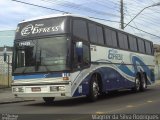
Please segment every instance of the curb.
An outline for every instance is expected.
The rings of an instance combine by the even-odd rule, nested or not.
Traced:
[[[160,85],[160,80],[156,80],[154,84],[156,85]]]
[[[12,89],[10,88],[0,88],[0,93],[4,92],[8,91],[6,92],[10,91],[11,93]]]
[[[9,104],[16,103],[25,102],[36,101],[34,100],[12,100],[10,101],[0,102],[0,104]]]

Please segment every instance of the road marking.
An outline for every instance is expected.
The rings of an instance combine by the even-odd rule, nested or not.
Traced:
[[[108,113],[109,113],[109,114],[114,112],[119,111],[126,109],[126,108],[121,107],[116,109],[115,109],[105,112]]]
[[[150,103],[154,103],[153,102],[152,100],[148,100],[148,101],[140,104],[132,105],[128,105],[125,107],[123,107],[111,110],[112,111],[108,111],[105,113],[110,113],[118,111],[120,111],[131,108],[137,108],[141,106],[146,105]],[[155,100],[154,99],[154,101],[155,101]],[[158,101],[158,100],[157,99],[157,101]]]
[[[154,101],[149,100],[146,102],[151,103]]]
[[[107,114],[104,112],[96,112],[96,114]]]
[[[128,108],[132,108],[136,106],[130,105],[125,106]]]

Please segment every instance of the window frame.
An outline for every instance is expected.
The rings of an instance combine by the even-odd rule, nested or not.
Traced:
[[[88,24],[86,20],[84,19],[73,18],[72,21],[72,35],[78,38],[79,39],[83,40],[84,41],[89,41],[89,37],[88,28]],[[86,39],[82,37],[78,36],[74,34],[74,21],[81,21],[85,22],[86,26],[86,37],[85,35]]]
[[[105,40],[104,38],[105,42],[105,45],[110,47],[117,48],[119,47],[117,35],[117,31],[116,30],[105,27],[104,28],[104,32]],[[107,42],[107,38],[106,31],[107,30],[110,32],[111,36],[110,35],[111,39],[112,42],[113,38],[113,33],[115,33],[115,36],[116,38],[114,42],[116,41],[116,46],[113,46],[113,41],[111,45],[110,46]],[[109,40],[108,42],[110,42]]]
[[[137,44],[138,44],[138,49],[140,53],[146,54],[146,50],[145,50],[145,42],[144,39],[141,38],[137,38],[138,43]],[[143,47],[144,49],[143,49],[144,51],[141,51],[142,50],[142,46],[141,45],[143,45]],[[140,43],[139,43],[140,41],[143,41],[141,42],[141,45],[140,45]],[[143,44],[142,43],[143,42]],[[139,45],[140,45],[140,46]]]
[[[128,51],[142,54],[151,55],[153,56],[153,42],[151,41],[149,41],[151,44],[151,48],[152,52],[151,54],[147,54],[146,52],[146,48],[144,52],[140,52],[139,48],[138,43],[139,40],[137,39],[142,39],[144,42],[144,49],[145,47],[145,41],[148,41],[148,40],[145,39],[134,35],[123,31],[119,30],[103,24],[101,24],[92,20],[84,18],[78,17],[72,17],[72,22],[74,18],[75,19],[80,19],[86,21],[87,25],[88,39],[89,44],[91,44],[101,46],[114,48],[116,49]],[[94,42],[91,41],[89,33],[89,24],[93,24],[97,26],[97,25],[101,27],[102,27],[103,34],[104,44],[101,44]],[[109,45],[106,44],[106,40],[105,29],[108,29],[115,32],[116,33],[116,37],[117,47]],[[118,34],[120,31],[121,33],[126,35],[127,37],[128,49],[120,48],[119,43],[119,41]],[[136,42],[137,44],[136,43],[137,49],[137,51],[133,50],[130,49],[129,40],[129,36],[131,36],[135,38],[136,38]],[[73,33],[73,29],[70,31]],[[73,28],[73,24],[70,25],[72,25],[72,29]],[[81,40],[83,41],[82,38]],[[73,36],[73,34],[71,35]],[[78,39],[80,39],[79,37]]]
[[[138,52],[137,37],[136,39],[136,37],[132,35],[128,35],[128,40],[129,48],[131,51]],[[134,39],[134,43],[135,42],[133,47],[134,49],[131,49],[131,45],[133,44],[130,44],[130,40],[131,42],[130,38],[131,36],[133,41]],[[135,51],[135,46],[136,46],[136,50]]]
[[[151,42],[147,41],[145,41],[145,44],[146,54],[150,54],[148,55],[152,54],[152,47]],[[148,43],[150,47],[150,52],[148,52],[148,46],[146,44]]]
[[[127,50],[128,51],[129,50],[129,46],[128,35],[126,33],[119,31],[117,33],[119,46],[120,49]],[[127,41],[126,45],[124,44],[123,48],[120,46],[120,38],[119,34],[123,35],[123,40],[122,38],[123,42],[123,44],[125,40],[124,37],[125,35],[126,38],[126,43]],[[127,44],[127,49],[126,47]]]

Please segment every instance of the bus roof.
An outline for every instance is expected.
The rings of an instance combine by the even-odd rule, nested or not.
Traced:
[[[100,22],[100,21],[88,16],[84,16],[77,14],[71,14],[65,13],[63,14],[54,14],[42,16],[29,19],[21,21],[20,23],[29,22],[31,21],[44,19],[58,17],[69,16],[74,17],[78,17],[90,20],[98,23],[101,24],[108,26],[114,29],[117,29],[121,31],[126,32],[124,30],[117,28],[113,28],[115,27],[110,26],[104,22]]]
[[[66,13],[62,14],[54,14],[42,16],[29,19],[21,21],[22,22],[18,22],[21,23],[30,22],[31,21],[44,19],[58,17],[69,16],[74,17],[78,17],[93,21],[93,22],[97,22],[97,23],[105,25],[114,29],[116,29],[123,32],[127,33],[131,35],[136,36],[142,39],[144,39],[150,42],[151,42],[153,41],[146,39],[148,38],[143,38],[138,35],[135,35],[129,32],[125,31],[124,30],[119,28],[115,28],[109,25],[104,22],[100,22],[100,20],[94,19],[94,17],[85,16],[77,14],[73,14]]]
[[[42,16],[29,19],[21,21],[20,23],[22,23],[36,20],[44,19],[58,17],[68,16],[77,17],[85,18],[89,19],[89,17],[83,16],[76,14],[69,14],[66,13],[62,14],[54,14]]]

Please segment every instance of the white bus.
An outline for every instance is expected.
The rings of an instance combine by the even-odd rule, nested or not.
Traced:
[[[18,25],[14,42],[13,67],[13,72],[12,91],[15,96],[22,97],[42,97],[47,104],[53,102],[55,97],[68,97],[87,96],[90,101],[94,101],[97,100],[98,96],[109,91],[124,89],[131,89],[135,91],[144,91],[147,87],[155,81],[154,76],[154,67],[153,44],[152,42],[136,36],[100,23],[88,18],[68,14],[66,15],[56,15],[44,17],[23,21]]]

